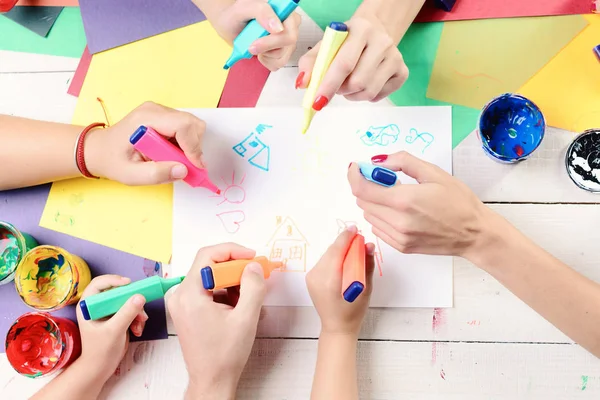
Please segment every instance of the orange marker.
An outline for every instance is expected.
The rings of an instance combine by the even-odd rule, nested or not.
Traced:
[[[203,287],[207,290],[216,290],[240,285],[242,274],[245,267],[252,262],[257,262],[262,266],[265,279],[269,277],[272,271],[283,266],[282,262],[271,262],[265,257],[258,257],[248,260],[234,260],[216,264],[212,266],[207,266],[201,270],[201,275],[203,283]]]
[[[365,261],[366,257],[365,246],[365,239],[361,234],[357,234],[353,240],[344,260],[343,264],[342,291],[342,295],[345,300],[352,303],[363,291],[366,285],[366,266]]]

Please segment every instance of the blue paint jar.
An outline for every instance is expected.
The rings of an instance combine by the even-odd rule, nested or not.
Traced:
[[[540,145],[545,133],[545,120],[541,111],[533,102],[520,95],[507,93],[495,98],[484,107],[480,116],[477,127],[477,133],[486,154],[497,161],[505,163],[515,163],[523,160],[530,156]]]

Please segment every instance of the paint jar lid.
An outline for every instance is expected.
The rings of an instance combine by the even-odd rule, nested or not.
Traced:
[[[567,172],[572,181],[580,188],[593,193],[600,193],[600,128],[598,129],[590,129],[585,131],[575,138],[567,150],[565,160]]]
[[[529,156],[540,146],[545,134],[545,119],[539,107],[530,100],[518,94],[506,93],[491,100],[482,110],[477,126],[477,134],[487,155],[498,161],[505,163],[514,163],[525,159]]]
[[[62,308],[69,302],[77,288],[79,278],[77,270],[71,264],[71,256],[66,250],[54,246],[45,245],[36,247],[25,254],[16,271],[15,284],[18,293],[25,304],[32,308],[42,311],[50,311]]]

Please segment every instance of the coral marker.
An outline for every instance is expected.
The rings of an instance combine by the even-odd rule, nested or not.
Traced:
[[[361,234],[357,234],[354,238],[343,262],[342,290],[341,294],[346,301],[352,303],[363,292],[366,286],[366,262],[365,239]]]

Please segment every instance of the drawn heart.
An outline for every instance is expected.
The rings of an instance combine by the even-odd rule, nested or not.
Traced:
[[[216,215],[220,220],[223,226],[227,232],[233,234],[239,231],[241,223],[245,221],[245,213],[240,210],[233,211],[223,212]]]

